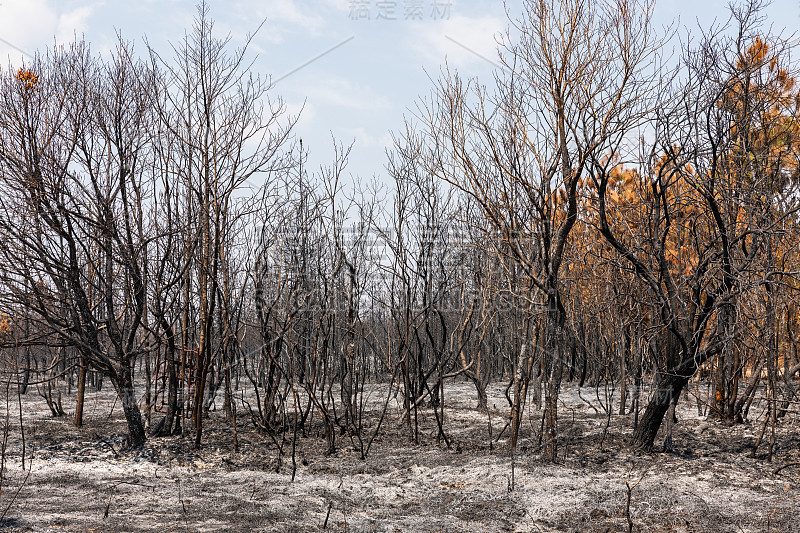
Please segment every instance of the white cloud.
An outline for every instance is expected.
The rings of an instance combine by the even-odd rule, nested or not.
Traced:
[[[435,23],[415,25],[412,37],[417,51],[430,62],[441,65],[446,57],[449,64],[456,67],[465,67],[481,62],[489,66],[489,62],[498,63],[496,37],[504,31],[507,23],[505,19],[491,16],[471,17],[455,16],[449,19]]]
[[[313,106],[307,102],[298,101],[298,102],[287,102],[285,104],[286,117],[289,118],[289,117],[298,119],[297,127],[310,127],[312,124],[316,114],[314,106]]]
[[[349,12],[353,3],[352,0],[323,0],[324,3],[339,11],[345,12]]]
[[[0,38],[14,46],[32,55],[39,48],[51,44],[58,24],[58,16],[55,10],[51,8],[45,0],[18,0],[3,2],[0,6]],[[0,55],[3,65],[9,56],[16,62],[21,56],[20,52],[5,43],[0,43]]]
[[[364,127],[358,127],[354,128],[345,128],[338,132],[341,138],[344,142],[348,142],[354,138],[357,147],[364,148],[378,148],[383,149],[392,146],[393,142],[390,134],[384,131],[379,134],[374,135],[369,133]]]
[[[87,21],[93,12],[95,4],[89,4],[65,11],[59,3],[42,0],[6,0],[0,4],[0,38],[12,45],[0,42],[0,60],[3,65],[8,57],[16,64],[22,56],[18,48],[29,54],[33,54],[53,45],[55,39],[59,42],[71,41],[76,35],[80,36],[87,28]]]
[[[258,37],[272,43],[281,43],[291,33],[299,32],[305,35],[319,35],[326,25],[325,19],[307,2],[303,3],[296,0],[248,0],[236,4],[236,10],[238,18],[246,21],[250,24],[257,24],[266,19],[265,25]]]
[[[366,110],[387,109],[392,107],[391,101],[385,96],[378,93],[368,85],[340,77],[328,77],[317,81],[306,89],[309,101],[322,106],[330,105],[360,110]]]
[[[58,23],[55,34],[58,42],[68,42],[74,39],[76,35],[78,38],[87,31],[87,22],[94,9],[94,6],[83,6],[69,12],[63,13],[59,16]]]

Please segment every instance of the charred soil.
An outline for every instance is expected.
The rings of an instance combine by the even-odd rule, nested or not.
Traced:
[[[530,401],[518,450],[513,455],[508,448],[503,384],[490,386],[489,411],[475,409],[477,398],[469,383],[457,382],[446,387],[445,429],[450,445],[437,438],[438,428],[431,408],[419,409],[419,443],[414,443],[401,409],[393,402],[365,460],[356,439],[337,433],[336,452],[327,456],[323,427],[312,420],[308,434],[299,436],[292,460],[292,432],[286,432],[281,458],[274,440],[256,430],[240,408],[237,453],[231,424],[219,411],[210,413],[201,448],[195,448],[191,434],[151,439],[140,449],[125,449],[125,421],[111,391],[87,394],[85,426],[75,429],[69,417],[52,418],[44,401],[32,394],[23,397],[26,458],[23,472],[19,415],[11,403],[0,506],[7,510],[0,527],[12,531],[472,531],[628,531],[629,517],[635,531],[800,531],[800,464],[800,432],[797,413],[790,413],[777,425],[773,461],[767,462],[764,442],[754,458],[751,453],[762,426],[756,416],[750,423],[731,425],[709,421],[698,413],[695,402],[680,402],[671,453],[636,454],[626,448],[634,415],[607,415],[605,395],[592,389],[567,388],[560,399],[560,462],[548,464],[539,453],[540,410]],[[365,418],[364,437],[369,440],[378,417],[382,387],[376,385],[370,394],[376,411]],[[633,488],[628,507],[626,479]],[[74,400],[65,396],[65,407]]]

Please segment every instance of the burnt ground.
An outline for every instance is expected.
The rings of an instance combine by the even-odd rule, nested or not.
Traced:
[[[437,427],[431,410],[420,410],[420,444],[411,443],[401,410],[393,403],[365,461],[346,435],[337,435],[337,452],[327,457],[322,430],[298,440],[295,452],[296,471],[292,482],[291,442],[287,442],[279,465],[277,447],[268,436],[258,433],[241,408],[238,429],[240,452],[233,452],[233,431],[220,412],[212,412],[205,426],[203,447],[195,449],[191,435],[151,439],[139,450],[124,450],[125,424],[112,392],[88,393],[84,428],[74,428],[69,417],[54,418],[35,391],[23,398],[27,461],[23,472],[16,394],[0,405],[0,413],[10,415],[0,507],[6,513],[0,526],[10,531],[413,531],[418,532],[477,531],[627,531],[626,478],[632,486],[630,513],[634,531],[731,532],[800,531],[800,464],[778,468],[800,461],[800,418],[796,411],[783,419],[776,429],[776,449],[772,463],[765,460],[769,433],[754,459],[750,454],[761,427],[762,409],[754,406],[749,424],[727,425],[699,417],[694,403],[681,402],[672,453],[633,454],[624,446],[633,421],[631,415],[607,417],[595,390],[566,388],[562,394],[560,463],[548,464],[539,453],[540,411],[530,402],[518,452],[512,457],[504,432],[506,409],[502,383],[490,387],[491,438],[488,412],[475,409],[476,397],[470,384],[458,381],[446,387],[446,426],[452,446],[436,441]],[[370,406],[382,405],[382,386],[375,386]],[[74,398],[64,397],[64,408],[70,410]]]

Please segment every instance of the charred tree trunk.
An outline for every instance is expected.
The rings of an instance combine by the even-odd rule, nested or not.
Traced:
[[[140,411],[136,399],[133,384],[133,378],[131,365],[127,363],[122,365],[114,380],[118,395],[121,401],[128,428],[128,444],[133,448],[141,446],[146,440],[146,435]]]
[[[83,413],[85,394],[87,370],[88,365],[86,360],[83,356],[79,356],[79,366],[78,383],[76,403],[74,419],[74,425],[77,427],[82,427],[83,423]]]
[[[174,330],[162,315],[160,319],[162,328],[166,334],[167,345],[165,355],[166,370],[168,375],[167,410],[164,419],[153,432],[153,436],[167,436],[173,434],[173,427],[178,409],[178,390],[179,384],[177,372],[176,349]]]
[[[662,422],[675,398],[676,400],[688,381],[688,377],[672,374],[665,374],[658,381],[655,393],[648,404],[633,434],[631,445],[634,449],[645,451],[651,451]]]
[[[563,329],[563,316],[560,310],[557,292],[555,297],[549,298],[548,321],[547,328],[546,352],[550,357],[551,368],[545,390],[544,437],[544,454],[551,461],[557,461],[558,445],[558,400],[563,368],[560,347],[561,333]]]

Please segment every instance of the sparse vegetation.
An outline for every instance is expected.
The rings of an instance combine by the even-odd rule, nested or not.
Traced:
[[[796,40],[764,27],[758,0],[731,6],[728,24],[698,31],[670,56],[676,36],[653,27],[651,0],[528,0],[500,42],[499,68],[493,81],[466,79],[446,66],[407,117],[386,157],[390,187],[346,175],[352,147],[335,140],[331,164],[310,173],[305,147],[274,86],[249,68],[247,47],[235,51],[214,33],[208,5],[200,4],[193,26],[167,55],[120,40],[112,55],[99,56],[80,40],[44,52],[19,69],[0,71],[0,351],[2,363],[0,525],[39,531],[49,525],[77,530],[180,529],[372,530],[749,531],[797,529],[800,356],[797,349],[800,227],[800,95]]]

